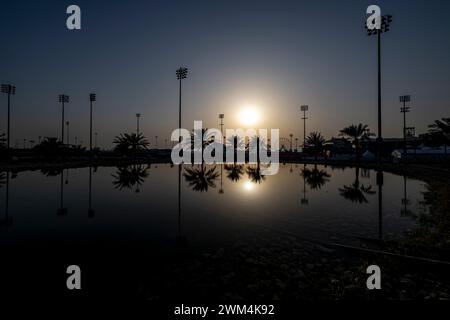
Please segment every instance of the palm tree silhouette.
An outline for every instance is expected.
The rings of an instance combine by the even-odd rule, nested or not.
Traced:
[[[356,159],[359,160],[360,156],[360,143],[361,139],[367,138],[374,135],[374,134],[369,132],[368,127],[368,125],[364,125],[360,123],[360,124],[356,125],[352,124],[352,125],[340,130],[340,135],[352,139],[352,142],[355,147],[355,151]]]
[[[227,146],[227,148],[231,148],[232,149],[234,154],[233,159],[234,164],[236,165],[237,161],[237,154],[238,150],[245,150],[246,147],[245,142],[243,139],[236,135],[228,138],[226,142]]]
[[[321,169],[319,170],[315,164],[312,170],[308,168],[304,167],[301,174],[312,191],[313,190],[320,190],[330,179],[331,175],[329,175],[326,171]]]
[[[258,154],[258,158],[259,160],[259,155],[260,149],[265,150],[267,150],[268,146],[268,145],[264,139],[256,135],[250,138],[248,143],[246,146],[246,150],[253,152],[255,152]]]
[[[113,142],[116,146],[115,145],[115,150],[123,154],[127,154],[127,153],[140,151],[148,149],[150,144],[142,133],[137,134],[135,133],[130,134],[124,133],[116,136]]]
[[[307,137],[306,142],[308,146],[308,147],[312,148],[315,157],[315,161],[317,161],[318,155],[319,153],[323,151],[324,145],[326,141],[325,139],[320,132],[311,132],[309,136]]]
[[[140,165],[133,165],[129,166],[117,167],[116,172],[112,176],[114,179],[113,184],[115,188],[120,190],[127,189],[132,189],[136,186],[135,192],[139,194],[140,190],[139,187],[143,184],[148,176],[148,172],[149,166],[138,164]]]
[[[442,142],[444,143],[445,155],[447,155],[447,144],[449,143],[450,137],[450,118],[444,118],[441,120],[436,120],[435,123],[429,126],[430,130],[430,132],[435,134],[435,135],[439,136],[438,139],[443,141]]]
[[[372,195],[377,192],[372,190],[372,186],[370,185],[366,187],[364,185],[360,185],[359,178],[359,167],[355,167],[355,180],[353,184],[349,185],[344,185],[343,188],[339,188],[340,195],[346,199],[356,203],[362,204],[363,203],[369,203],[365,195]]]
[[[62,142],[57,139],[59,138],[49,137],[45,137],[43,141],[39,144],[34,147],[34,148],[37,152],[42,154],[45,156],[53,156],[59,153],[60,153],[64,146]]]
[[[244,173],[244,165],[232,164],[230,165],[226,165],[224,166],[226,171],[227,171],[227,178],[233,182],[238,182],[241,178],[241,177]]]
[[[188,168],[185,168],[183,175],[186,181],[193,190],[194,191],[207,192],[209,188],[216,188],[215,181],[220,175],[216,170],[216,166],[212,166],[207,168],[206,167],[203,162],[201,165]]]

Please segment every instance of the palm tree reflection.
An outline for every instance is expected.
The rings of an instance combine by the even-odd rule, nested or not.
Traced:
[[[203,192],[207,192],[209,188],[216,188],[215,180],[221,175],[216,171],[216,166],[207,167],[203,164],[197,166],[193,166],[189,168],[185,168],[183,175],[186,181],[192,189],[194,191]]]
[[[258,163],[256,167],[251,167],[253,166],[247,167],[246,172],[251,182],[260,184],[261,183],[265,180],[265,176],[261,174],[260,164]]]
[[[51,177],[61,175],[64,169],[60,168],[43,168],[42,170],[41,168],[41,173],[47,177]]]
[[[116,172],[111,176],[116,179],[112,182],[115,188],[120,190],[127,189],[131,189],[136,188],[134,192],[139,193],[140,191],[140,187],[145,181],[148,176],[148,172],[150,165],[135,164],[137,165],[118,167],[117,168]]]
[[[306,165],[302,170],[302,175],[309,187],[313,190],[319,190],[328,182],[329,182],[331,175],[328,174],[325,170],[319,169],[318,170],[317,165],[315,165],[313,169],[306,168]]]
[[[353,184],[349,185],[344,185],[343,188],[339,188],[340,195],[346,199],[351,201],[355,203],[369,203],[365,195],[372,195],[377,192],[373,190],[371,185],[367,186],[361,185],[359,181],[359,167],[355,167],[355,180]]]
[[[303,178],[303,196],[301,200],[301,204],[303,205],[307,205],[309,204],[309,200],[306,197],[306,192],[307,194],[306,187],[306,177],[304,173],[306,169],[306,165],[305,163],[301,174]]]
[[[225,169],[227,172],[227,178],[233,182],[238,182],[241,178],[244,173],[244,166],[242,165],[237,164],[234,164],[230,165],[225,165]]]

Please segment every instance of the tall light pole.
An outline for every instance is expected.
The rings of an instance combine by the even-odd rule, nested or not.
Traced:
[[[155,139],[155,147],[157,150],[158,146],[158,137],[156,134]]]
[[[295,138],[296,145],[296,149],[295,149],[297,153],[298,151],[298,138]]]
[[[140,131],[139,126],[139,122],[141,115],[142,114],[138,113],[136,114],[137,124],[137,134],[138,136]]]
[[[304,136],[303,149],[305,148],[306,144],[306,121],[308,118],[306,116],[306,112],[308,111],[309,107],[308,105],[302,105],[301,108],[301,112],[303,112],[303,116],[302,119],[304,122]]]
[[[187,78],[188,69],[184,67],[180,67],[180,68],[176,70],[177,79],[179,80],[179,108],[178,127],[181,132],[181,123],[182,111],[181,107],[182,97],[182,80]],[[181,163],[178,167],[178,234],[180,238],[181,236]],[[179,142],[181,142],[182,137],[180,133],[179,138]]]
[[[69,133],[69,123],[70,125],[69,121],[66,121],[67,131],[67,144],[68,146],[70,142]]]
[[[178,126],[180,130],[181,128],[181,120],[182,114],[181,110],[182,94],[182,80],[187,78],[188,69],[184,67],[180,67],[180,68],[176,70],[177,79],[179,80],[179,113]],[[179,138],[181,142],[181,135]]]
[[[221,130],[222,139],[224,135],[223,131],[224,121],[224,114],[219,114],[219,118]]]
[[[407,137],[406,130],[407,130],[406,125],[406,113],[410,112],[410,107],[405,105],[407,104],[406,103],[411,101],[411,96],[409,95],[403,95],[405,96],[400,96],[400,102],[403,103],[403,107],[400,108],[402,114],[403,112],[403,135],[404,147],[403,158],[405,162],[407,158],[407,142],[406,135]]]
[[[292,133],[288,136],[290,136],[290,152],[294,151],[293,150],[292,148],[293,146],[293,134]]]
[[[69,101],[69,96],[64,94],[60,94],[59,97],[59,101],[62,105],[62,114],[61,131],[61,143],[64,144],[64,109],[65,103],[68,103]]]
[[[94,93],[90,93],[90,141],[89,145],[90,147],[90,151],[92,151],[92,118],[92,110],[93,102],[97,101],[96,100],[96,94]]]
[[[367,27],[367,23],[365,23],[365,27],[367,31],[367,35],[370,36],[376,35],[378,44],[378,129],[377,146],[378,160],[378,164],[381,165],[382,151],[383,142],[382,133],[382,112],[381,103],[382,105],[381,98],[381,34],[389,31],[390,24],[392,23],[392,15],[381,16],[381,23],[379,28],[370,29]]]
[[[98,132],[95,132],[95,148],[96,150],[98,145],[97,142]]]
[[[2,84],[1,87],[1,92],[7,94],[8,98],[7,99],[8,103],[7,118],[7,143],[8,153],[9,155],[10,145],[10,111],[11,99],[11,95],[15,95],[16,89],[16,87],[12,85],[8,84]]]

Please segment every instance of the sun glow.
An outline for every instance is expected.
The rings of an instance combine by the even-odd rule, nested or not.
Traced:
[[[257,112],[255,108],[251,107],[245,107],[239,114],[239,119],[242,124],[246,126],[250,126],[254,125],[258,122],[259,118],[258,112]]]
[[[250,181],[248,181],[244,183],[244,189],[249,192],[253,190],[254,188],[254,184]]]

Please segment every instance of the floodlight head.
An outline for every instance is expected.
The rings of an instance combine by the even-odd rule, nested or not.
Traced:
[[[384,33],[390,31],[390,25],[392,22],[392,15],[386,15],[381,17],[381,25],[379,29],[368,29],[367,24],[365,24],[365,28],[368,36],[376,35]]]
[[[68,103],[69,101],[69,96],[64,94],[60,94],[59,97],[59,102],[61,102]]]
[[[16,90],[15,86],[13,86],[9,84],[2,84],[1,87],[1,92],[3,93],[10,94],[14,95],[15,94],[15,90]]]
[[[188,69],[184,67],[180,67],[180,68],[176,70],[177,79],[179,80],[184,79],[187,77]]]
[[[410,107],[401,107],[401,113],[406,113],[410,112]]]
[[[404,103],[405,102],[410,102],[411,100],[411,96],[409,95],[406,95],[398,97],[400,98],[400,102]]]
[[[219,114],[219,119],[224,119],[224,114]]]
[[[141,114],[140,113],[136,113],[136,117],[139,118],[141,117]]]
[[[91,93],[90,96],[90,101],[92,102],[96,101],[96,94],[95,93]]]
[[[302,113],[303,112],[308,111],[308,107],[309,109],[308,105],[302,105],[301,108]]]

